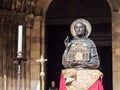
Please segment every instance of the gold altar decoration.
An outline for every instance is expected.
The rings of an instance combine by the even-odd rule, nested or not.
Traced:
[[[88,90],[89,87],[95,83],[95,81],[99,79],[100,78],[102,78],[103,74],[103,73],[98,70],[93,70],[87,69],[83,70],[77,69],[64,69],[66,70],[62,70],[62,74],[63,74],[65,79],[66,79],[65,85],[67,90]]]

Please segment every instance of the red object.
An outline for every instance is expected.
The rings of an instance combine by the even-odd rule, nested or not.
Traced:
[[[103,86],[102,81],[103,80],[99,79],[87,90],[104,90]],[[63,75],[64,74],[61,74],[60,79],[60,85],[59,90],[67,90],[65,86],[65,81],[66,81]]]
[[[66,90],[65,83],[66,80],[65,79],[63,75],[64,74],[61,74],[60,79],[60,85],[59,90]]]

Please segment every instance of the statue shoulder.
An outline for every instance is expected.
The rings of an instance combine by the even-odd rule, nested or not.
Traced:
[[[96,47],[96,46],[93,40],[87,37],[86,36],[85,41],[90,47]]]

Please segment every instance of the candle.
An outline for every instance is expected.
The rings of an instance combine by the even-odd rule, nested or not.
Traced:
[[[20,25],[18,27],[18,52],[22,52],[22,31],[23,27],[24,26]]]

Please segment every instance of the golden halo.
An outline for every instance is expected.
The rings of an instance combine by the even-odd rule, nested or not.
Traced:
[[[89,23],[90,22],[84,19],[80,18],[81,19],[77,19],[74,21],[73,22],[71,25],[70,29],[72,36],[76,36],[76,34],[74,28],[75,24],[79,22],[82,22],[85,26],[86,24],[86,28],[88,32],[85,36],[86,37],[88,37],[90,35],[91,31],[92,27],[91,29],[91,24]]]

